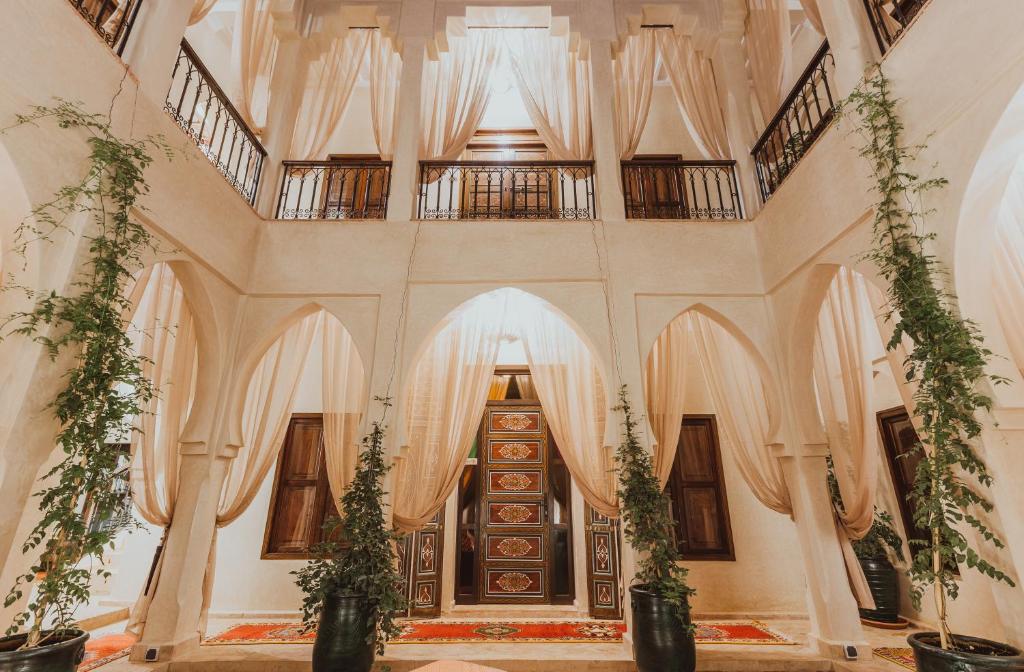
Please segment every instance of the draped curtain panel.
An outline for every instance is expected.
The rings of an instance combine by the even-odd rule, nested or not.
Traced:
[[[452,161],[458,158],[478,128],[486,108],[490,93],[489,82],[500,54],[501,36],[499,30],[470,30],[466,37],[452,37],[449,41],[450,51],[441,54],[439,60],[424,63],[421,114],[421,138],[420,157],[426,160]]]
[[[695,50],[690,36],[677,36],[672,30],[663,29],[654,31],[661,62],[669,79],[685,124],[705,159],[721,160],[729,157],[729,144],[723,112],[720,103],[717,84],[711,60]]]
[[[491,387],[501,341],[504,337],[507,299],[504,295],[484,295],[468,306],[437,334],[422,356],[413,373],[405,417],[408,452],[397,460],[393,516],[396,528],[404,532],[417,530],[427,523],[441,507],[455,486],[471,451]]]
[[[523,103],[538,133],[555,158],[559,160],[590,160],[593,156],[590,114],[590,63],[580,58],[577,50],[571,48],[568,37],[552,36],[547,29],[528,30],[515,29],[499,31]]]
[[[394,153],[395,133],[397,126],[398,101],[402,62],[391,40],[384,37],[379,30],[371,31],[369,49],[371,121],[375,140],[381,159],[387,161],[392,159]]]
[[[334,39],[326,53],[319,59],[310,63],[306,75],[306,86],[293,133],[291,149],[291,155],[313,160],[320,158],[328,142],[340,123],[348,105],[371,41],[371,34],[379,31],[363,29],[351,29],[343,36]]]
[[[792,68],[792,45],[790,33],[789,6],[787,0],[747,0],[748,12],[745,34],[746,50],[752,78],[755,97],[762,116],[762,122],[766,124],[775,115],[785,94],[784,86],[788,82]]]
[[[132,318],[129,335],[135,351],[143,358],[142,374],[151,381],[156,393],[136,420],[138,430],[132,435],[132,454],[129,477],[133,503],[143,519],[154,525],[166,528],[172,522],[177,494],[180,456],[179,443],[194,397],[197,345],[193,314],[184,296],[183,289],[169,265],[160,262],[144,273],[129,290],[129,296],[137,307]],[[144,587],[131,612],[126,630],[139,635],[146,621],[153,590],[146,592]]]
[[[842,533],[840,537],[854,594],[863,608],[872,608],[873,601],[859,564],[848,541],[862,538],[873,524],[880,454],[872,401],[872,361],[870,350],[880,342],[864,278],[845,268],[840,268],[831,284],[819,314],[814,357],[814,378],[837,481],[844,509],[836,512],[836,521]]]
[[[366,400],[364,391],[364,370],[355,345],[347,330],[333,317],[325,315],[322,327],[323,376],[322,387],[323,409],[323,432],[326,468],[332,495],[336,500],[340,499],[355,473],[359,455],[359,440],[357,434]]]
[[[657,56],[655,29],[643,28],[638,35],[627,38],[622,51],[613,62],[613,69],[616,122],[616,137],[620,158],[626,160],[631,159],[637,150],[648,116],[652,98]]]
[[[516,329],[522,340],[535,387],[549,426],[568,469],[587,502],[602,515],[618,516],[616,467],[612,447],[604,445],[607,405],[604,387],[596,362],[589,349],[566,321],[551,309],[544,309],[539,312],[516,312],[526,318],[519,320]]]
[[[826,35],[824,25],[821,16],[818,0],[799,0],[806,18],[813,28],[823,37]]]
[[[689,348],[688,317],[684,315],[673,320],[658,337],[647,359],[644,379],[648,417],[656,443],[654,449],[654,468],[662,488],[667,483],[675,460],[684,412]]]
[[[993,278],[993,298],[1004,334],[1013,360],[1018,369],[1024,374],[1024,161],[1020,161],[1011,175],[999,210],[994,253]]]
[[[269,86],[277,51],[278,42],[274,32],[274,21],[270,10],[271,0],[242,0],[240,30],[238,37],[240,58],[240,78],[242,93],[239,107],[239,111],[247,125],[257,133],[261,133],[266,122],[266,109],[269,98]]]
[[[193,8],[192,8],[188,22],[189,26],[197,24],[205,18],[216,5],[219,0],[194,0]]]

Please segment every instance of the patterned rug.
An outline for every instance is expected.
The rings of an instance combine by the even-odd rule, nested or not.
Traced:
[[[464,643],[481,642],[498,643],[621,643],[626,624],[610,621],[530,621],[514,622],[429,620],[405,622],[402,626],[402,632],[391,644]],[[306,632],[298,623],[248,623],[237,625],[204,641],[205,645],[236,645],[274,643],[293,644],[312,643],[316,632]],[[696,624],[696,637],[699,644],[737,644],[792,645],[796,643],[757,621],[743,622],[713,622]]]
[[[78,668],[78,672],[86,672],[129,655],[132,646],[137,639],[132,635],[120,633],[104,635],[96,638],[91,638],[86,642],[84,659]]]
[[[899,665],[909,670],[916,671],[916,665],[912,649],[908,647],[884,647],[872,649],[874,655]]]

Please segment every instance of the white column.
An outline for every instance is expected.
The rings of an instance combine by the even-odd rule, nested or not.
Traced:
[[[751,151],[757,138],[751,101],[751,92],[745,64],[746,56],[742,42],[742,19],[737,27],[720,35],[712,60],[719,88],[719,95],[724,115],[730,146],[731,158],[736,161],[736,169],[741,191],[745,217],[752,219],[760,209],[760,199]]]
[[[846,97],[862,79],[866,68],[878,59],[877,45],[871,33],[864,5],[860,0],[819,0],[819,9],[831,52],[835,61],[835,70],[833,94],[837,100]]]
[[[171,77],[192,9],[193,2],[180,0],[149,0],[141,6],[126,47],[124,59],[138,79],[141,93],[159,107],[163,107],[171,82]]]
[[[415,217],[418,198],[420,133],[420,112],[422,96],[422,79],[424,63],[426,56],[426,38],[419,35],[402,37],[402,65],[395,136],[395,142],[387,216],[387,221],[408,221]]]
[[[598,216],[606,222],[620,222],[625,220],[624,200],[620,175],[621,170],[615,134],[615,114],[613,98],[614,82],[611,41],[607,39],[591,39],[590,46],[591,80],[591,120],[594,151],[597,208]]]

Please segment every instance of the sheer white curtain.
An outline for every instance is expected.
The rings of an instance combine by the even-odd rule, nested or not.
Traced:
[[[143,359],[141,373],[151,381],[156,394],[136,420],[139,431],[133,433],[130,481],[133,502],[143,519],[154,525],[166,528],[173,519],[178,486],[180,456],[179,443],[194,397],[197,345],[193,314],[184,296],[183,289],[170,266],[159,262],[139,278],[129,296],[138,301],[129,332],[135,350]],[[158,560],[157,571],[147,592],[145,585],[132,610],[126,630],[138,635],[147,619],[149,606],[162,562]]]
[[[629,160],[635,154],[645,127],[651,103],[657,56],[655,30],[643,27],[637,35],[628,37],[622,50],[613,63],[614,90],[616,118],[616,137],[620,158]]]
[[[291,154],[309,160],[320,158],[329,140],[337,128],[347,107],[371,41],[371,34],[380,31],[363,29],[351,29],[343,36],[334,39],[326,53],[319,59],[310,63],[306,75],[306,88],[293,131]]]
[[[863,538],[873,523],[880,455],[871,397],[873,383],[871,349],[880,342],[864,278],[845,268],[840,268],[831,284],[819,314],[814,357],[814,377],[837,481],[844,509],[835,513],[854,594],[862,606],[870,608],[874,603],[859,564],[848,541]]]
[[[196,24],[203,20],[215,6],[219,0],[194,0],[193,8],[192,8],[188,22],[189,26]]]
[[[395,132],[397,125],[398,98],[402,64],[400,56],[395,49],[391,40],[384,37],[379,30],[371,31],[369,50],[370,66],[370,96],[371,118],[375,140],[381,160],[391,160],[394,153]]]
[[[688,316],[684,315],[676,318],[662,331],[651,350],[647,360],[644,379],[648,417],[656,443],[654,453],[654,468],[662,488],[667,483],[675,459],[684,411],[689,352]]]
[[[792,505],[790,495],[779,460],[770,454],[767,444],[770,425],[768,402],[770,398],[766,392],[761,374],[751,357],[737,340],[722,327],[703,314],[690,312],[696,352],[711,393],[719,427],[732,451],[741,474],[757,499],[770,509],[786,515],[792,515]]]
[[[421,158],[432,160],[454,160],[462,153],[479,126],[489,99],[490,79],[499,56],[501,37],[498,30],[469,30],[467,36],[451,37],[449,41],[450,51],[441,54],[439,60],[425,62],[424,67],[421,112]]]
[[[799,0],[804,12],[805,16],[814,29],[823,37],[826,35],[825,30],[817,0]]]
[[[790,30],[789,9],[787,0],[747,0],[748,12],[745,34],[746,50],[751,72],[755,96],[764,123],[773,118],[785,94],[784,87],[792,71],[792,44]]]
[[[593,155],[590,115],[590,66],[571,45],[568,36],[553,36],[547,29],[514,29],[500,31],[519,92],[530,118],[547,147],[557,160],[589,160]]]
[[[355,473],[359,455],[359,440],[357,434],[365,402],[363,366],[352,338],[345,328],[332,316],[324,315],[322,327],[323,378],[322,385],[323,411],[323,432],[326,468],[331,491],[335,500],[339,499]]]
[[[271,11],[271,0],[242,0],[238,40],[240,71],[242,94],[239,107],[239,112],[248,125],[257,133],[261,133],[266,121],[266,108],[269,96],[269,84],[275,61],[278,44],[274,31],[274,23]]]
[[[1003,332],[1010,350],[1010,354],[1019,370],[1024,374],[1024,161],[1020,161],[1009,179],[998,215],[993,265],[993,297]]]
[[[397,459],[393,516],[396,527],[404,532],[415,531],[428,522],[444,503],[456,484],[472,448],[491,386],[501,341],[504,337],[507,300],[506,293],[484,294],[467,306],[435,336],[413,371],[405,417],[408,453]]]
[[[521,337],[536,390],[550,428],[568,469],[587,502],[602,515],[618,516],[617,482],[612,448],[604,444],[607,404],[604,388],[595,359],[588,348],[564,318],[541,304],[541,310],[514,309],[514,313],[521,318],[514,327]],[[524,295],[523,300],[533,299]]]
[[[705,158],[710,159],[726,159],[729,155],[729,145],[724,116],[719,100],[717,84],[711,61],[704,54],[697,52],[689,36],[677,36],[672,30],[663,29],[654,31],[661,61],[667,73],[686,127]]]

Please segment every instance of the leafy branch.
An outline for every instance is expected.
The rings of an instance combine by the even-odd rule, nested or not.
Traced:
[[[946,289],[947,273],[928,249],[936,234],[923,232],[925,212],[918,206],[925,195],[948,184],[944,177],[923,178],[912,168],[924,146],[906,146],[900,141],[905,127],[897,112],[898,100],[893,97],[890,82],[879,67],[839,106],[840,117],[851,118],[863,140],[859,153],[869,163],[878,199],[875,205],[872,249],[864,256],[875,264],[886,281],[891,312],[886,317],[895,327],[887,348],[894,351],[907,338],[913,345],[904,362],[906,381],[916,383],[914,414],[920,419],[920,442],[913,451],[921,457],[911,495],[916,504],[915,523],[930,532],[930,541],[917,543],[909,571],[913,604],[919,609],[926,590],[931,585],[940,623],[941,647],[956,648],[947,624],[947,599],[956,599],[958,591],[953,562],[972,568],[993,579],[1013,585],[1012,579],[972,548],[961,530],[967,526],[998,549],[1004,544],[974,511],[990,512],[993,506],[980,490],[991,485],[992,477],[971,444],[982,432],[977,412],[990,409],[993,401],[979,389],[984,382],[1003,383],[1005,379],[985,373],[990,353],[976,324],[960,315],[955,296]]]
[[[39,646],[48,636],[72,630],[74,610],[89,599],[91,575],[105,576],[103,552],[118,528],[91,522],[111,518],[128,506],[127,494],[113,486],[123,471],[119,466],[120,446],[131,434],[130,419],[141,414],[156,392],[143,372],[144,359],[136,353],[126,332],[130,301],[121,290],[142,264],[141,254],[154,246],[149,232],[132,217],[131,211],[149,190],[144,173],[153,160],[151,151],[170,152],[158,136],[126,141],[113,134],[108,117],[83,111],[80,104],[59,99],[54,106],[37,106],[0,133],[53,120],[59,128],[84,132],[89,150],[88,168],[79,182],[57,188],[51,200],[35,207],[17,230],[15,251],[24,258],[30,243],[51,242],[58,231],[72,232],[67,220],[81,214],[92,219],[84,235],[89,251],[67,295],[11,285],[8,290],[20,289],[35,306],[7,316],[0,325],[0,337],[20,336],[42,346],[53,361],[65,352],[73,357],[62,388],[48,406],[60,424],[56,440],[65,457],[42,477],[48,485],[37,493],[41,517],[22,546],[22,552],[40,554],[28,572],[17,577],[3,604],[8,607],[19,601],[34,582],[37,592],[25,609],[13,618],[9,635],[29,625],[25,648]],[[53,624],[50,634],[43,633],[44,624]]]
[[[672,523],[669,512],[670,502],[654,472],[651,455],[639,441],[636,431],[638,422],[633,414],[627,388],[624,384],[619,390],[619,409],[623,415],[624,437],[616,452],[616,461],[619,471],[619,497],[625,537],[637,551],[640,558],[637,576],[638,582],[671,604],[676,616],[688,632],[693,633],[693,626],[689,619],[688,598],[696,592],[687,583],[688,570],[680,564],[680,558],[673,541]]]

